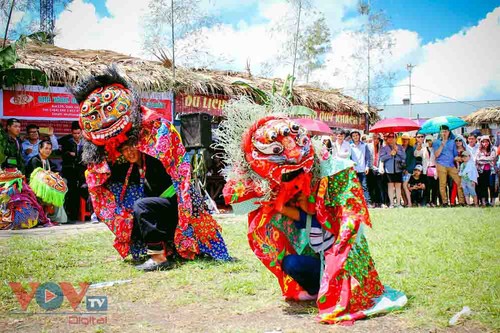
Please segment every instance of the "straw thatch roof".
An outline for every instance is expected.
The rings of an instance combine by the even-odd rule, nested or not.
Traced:
[[[277,87],[281,87],[283,81],[252,76],[242,73],[225,71],[197,70],[176,67],[176,79],[174,83],[171,69],[164,67],[160,62],[141,59],[105,50],[69,50],[50,45],[31,42],[18,51],[19,59],[15,66],[22,68],[36,68],[45,72],[48,76],[50,85],[62,86],[75,84],[80,77],[101,72],[106,66],[115,63],[122,70],[130,81],[134,83],[137,89],[144,91],[165,91],[172,90],[183,93],[212,95],[210,94],[221,94],[229,96],[248,95],[254,97],[250,89],[231,84],[239,79],[265,91],[271,91],[274,80]],[[308,86],[296,85],[294,89],[294,103],[316,109],[339,112],[366,113],[367,107],[362,103],[336,90],[324,90]],[[377,118],[377,110],[372,108],[369,115],[372,120]]]
[[[478,125],[484,123],[488,123],[490,124],[495,123],[500,124],[500,106],[496,106],[494,107],[490,107],[482,108],[476,111],[465,117],[465,121],[471,124]]]

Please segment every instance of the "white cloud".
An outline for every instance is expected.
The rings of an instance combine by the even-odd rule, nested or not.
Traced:
[[[63,48],[74,49],[100,49],[111,50],[128,55],[139,56],[143,54],[142,47],[142,32],[141,19],[147,6],[148,1],[122,0],[106,0],[106,6],[111,16],[109,17],[99,18],[93,5],[79,0],[75,0],[68,7],[58,18],[56,22],[56,30],[58,34],[55,39],[55,44]]]
[[[500,94],[500,62],[498,61],[500,53],[500,6],[487,15],[485,19],[479,21],[477,25],[459,32],[447,38],[430,43],[421,47],[421,52],[411,61],[418,66],[413,69],[412,78],[412,85],[446,96],[461,100],[471,100],[480,98],[487,89]],[[418,88],[412,90],[412,102],[440,101],[451,101]],[[402,98],[407,97],[407,89],[394,89],[392,103],[401,103]],[[408,79],[404,78],[399,84],[408,84]]]
[[[406,64],[410,62],[418,66],[413,69],[413,85],[459,99],[472,99],[480,97],[487,89],[500,93],[500,64],[497,60],[500,49],[500,6],[476,25],[447,38],[423,45],[420,38],[416,32],[405,30],[391,30],[395,43],[392,55],[386,57],[386,68],[400,73],[404,78],[395,85],[407,85]],[[240,2],[229,0],[205,0],[207,9],[212,5],[212,13],[222,13],[238,9],[237,5],[258,9],[251,20],[242,20],[236,24],[225,24],[203,29],[204,38],[198,39],[194,47],[201,54],[217,54],[225,61],[217,61],[207,55],[207,61],[212,61],[212,66],[219,69],[244,70],[248,59],[251,64],[252,73],[259,75],[265,68],[265,64],[277,59],[281,52],[281,44],[289,36],[282,32],[271,33],[271,27],[283,18],[291,6],[284,0],[259,1],[251,0]],[[93,5],[79,0],[74,0],[58,19],[55,27],[61,32],[56,38],[56,45],[67,48],[108,49],[135,56],[144,56],[141,46],[143,30],[142,20],[149,1],[117,0],[107,0],[106,5],[111,16],[99,18]],[[360,16],[345,15],[355,10],[357,0],[313,0],[315,6],[324,13],[332,33],[331,51],[325,57],[327,67],[314,73],[311,80],[328,83],[332,87],[351,88],[355,86],[356,77],[365,73],[352,59],[352,52],[358,46],[348,31],[360,25]],[[272,76],[283,77],[291,72],[291,65],[283,62],[272,66]],[[414,88],[413,102],[435,101],[441,98]],[[390,102],[398,103],[409,94],[407,87],[393,90]],[[188,40],[177,41],[177,48],[193,47]],[[182,64],[182,58],[177,62]]]

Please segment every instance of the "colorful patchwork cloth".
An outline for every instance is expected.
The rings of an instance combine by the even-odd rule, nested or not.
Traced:
[[[192,259],[197,255],[203,253],[207,254],[218,260],[229,260],[230,258],[221,235],[221,228],[213,218],[203,207],[201,197],[194,189],[190,181],[190,164],[185,155],[185,149],[181,142],[180,136],[173,125],[165,119],[154,116],[154,112],[144,107],[141,107],[143,114],[149,114],[143,120],[137,146],[140,151],[161,161],[167,172],[171,177],[177,194],[179,215],[178,225],[175,234],[174,241],[176,250],[183,258]],[[131,207],[134,200],[143,196],[140,189],[128,188],[126,198],[123,203],[118,202],[119,196],[115,185],[108,183],[110,176],[110,168],[107,161],[95,164],[90,164],[86,172],[86,179],[96,215],[105,223],[116,236],[114,246],[121,256],[125,257],[132,252],[138,254],[142,253],[140,246],[135,245],[131,247],[132,243],[133,213]]]
[[[309,195],[309,203],[316,212],[316,218],[323,228],[335,236],[335,243],[322,254],[322,273],[317,301],[319,311],[318,320],[323,323],[335,323],[360,319],[372,315],[400,308],[408,301],[404,294],[383,286],[380,281],[363,232],[364,226],[372,226],[362,189],[351,163],[341,163],[331,156],[311,158],[313,149],[303,131],[292,122],[271,117],[266,117],[256,122],[243,135],[242,149],[249,168],[257,174],[252,180],[229,179],[224,190],[225,202],[233,204],[248,204],[248,240],[251,248],[260,261],[277,277],[284,296],[288,299],[299,300],[305,291],[300,285],[282,270],[282,261],[287,256],[299,252],[303,255],[318,255],[311,251],[304,251],[304,237],[293,221],[279,213],[284,204],[288,203],[299,193]],[[261,183],[262,178],[270,184],[271,193],[264,202],[258,190],[241,184]],[[232,173],[244,179],[245,171]],[[314,178],[311,170],[315,167],[319,176]],[[245,169],[240,164],[234,168]]]
[[[35,195],[20,173],[19,177],[11,178],[7,179],[3,177],[0,181],[0,229],[27,229],[32,228],[38,225],[44,225],[49,223],[50,221],[46,216],[42,207],[38,202]],[[0,173],[5,174],[4,169]]]

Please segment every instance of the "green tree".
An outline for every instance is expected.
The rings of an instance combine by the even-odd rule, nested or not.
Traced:
[[[292,75],[304,81],[309,82],[309,78],[313,71],[321,68],[324,64],[324,60],[323,56],[330,50],[330,32],[323,14],[315,9],[311,0],[287,0],[290,5],[290,11],[284,15],[283,19],[271,29],[271,33],[286,37],[281,47],[281,53],[275,60],[263,64],[264,75],[270,75],[271,70],[278,65],[291,65]]]
[[[354,63],[355,73],[354,78],[355,82],[354,97],[367,103],[369,106],[382,104],[389,97],[385,88],[392,85],[394,78],[394,73],[390,71],[386,68],[386,61],[392,53],[392,49],[394,45],[394,40],[389,30],[390,23],[389,19],[383,11],[372,11],[369,1],[360,0],[358,4],[358,12],[366,19],[358,30],[352,33],[353,36],[358,43],[358,47],[354,49],[352,56]]]
[[[149,3],[148,13],[144,18],[145,23],[144,32],[143,49],[163,63],[167,67],[172,67],[172,61],[179,62],[186,66],[206,67],[213,63],[215,57],[218,59],[219,55],[210,54],[199,46],[208,38],[207,34],[203,29],[207,27],[211,27],[215,25],[217,21],[215,16],[209,14],[207,10],[203,8],[203,1],[199,0],[156,0]],[[183,47],[177,47],[180,43]]]
[[[40,33],[36,33],[29,36],[21,36],[17,41],[6,46],[7,47],[0,48],[0,88],[11,87],[17,85],[28,85],[30,84],[48,86],[48,80],[46,74],[40,70],[27,68],[16,68],[15,64],[18,60],[17,49],[24,47],[25,43],[29,41],[41,43],[47,40],[47,35],[41,31]]]
[[[309,79],[310,75],[313,71],[324,67],[324,55],[331,50],[330,41],[331,38],[329,29],[323,16],[319,17],[314,23],[306,28],[304,33],[299,40],[298,61],[299,65],[298,68],[301,75],[305,76],[306,83],[309,83]]]

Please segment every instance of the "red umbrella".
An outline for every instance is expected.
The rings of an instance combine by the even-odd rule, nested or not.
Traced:
[[[416,130],[420,129],[421,126],[411,119],[397,117],[399,118],[390,118],[381,120],[376,123],[370,130],[370,132],[378,133],[399,132],[403,132]]]
[[[325,123],[319,120],[307,118],[296,118],[298,119],[293,119],[296,123],[302,126],[310,132],[311,134],[316,135],[326,134],[327,135],[333,134],[333,133],[330,127]]]

